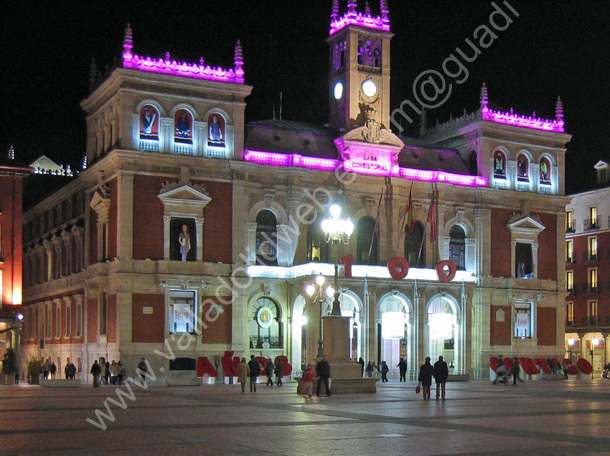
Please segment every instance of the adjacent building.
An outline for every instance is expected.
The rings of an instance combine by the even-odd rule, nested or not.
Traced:
[[[454,373],[476,378],[487,375],[490,355],[537,357],[564,355],[565,299],[564,231],[568,198],[564,197],[565,147],[571,136],[565,133],[561,101],[557,102],[555,119],[523,116],[493,108],[483,86],[478,110],[429,129],[423,120],[418,138],[398,136],[389,128],[397,113],[390,108],[390,44],[392,37],[388,7],[381,0],[377,15],[349,1],[345,12],[335,0],[331,13],[328,91],[331,117],[327,126],[284,120],[265,120],[244,124],[246,99],[253,88],[245,84],[241,44],[236,44],[233,68],[223,69],[204,65],[136,55],[131,27],[126,30],[121,66],[95,85],[82,107],[87,112],[87,168],[24,215],[25,348],[29,357],[51,357],[61,369],[69,356],[85,374],[95,358],[121,359],[131,372],[141,357],[146,357],[160,381],[195,376],[196,359],[204,356],[215,362],[228,350],[239,356],[285,356],[296,370],[315,358],[321,336],[319,318],[328,313],[331,299],[310,298],[303,289],[320,273],[332,284],[336,264],[340,263],[337,289],[342,314],[352,319],[346,339],[353,358],[396,366],[400,358],[406,358],[413,379],[424,357],[444,355]],[[320,224],[334,201],[356,226],[349,243],[329,244]]]

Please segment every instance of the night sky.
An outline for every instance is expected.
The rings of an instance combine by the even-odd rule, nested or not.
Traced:
[[[328,46],[325,40],[328,35],[331,0],[299,1],[204,1],[158,2],[123,1],[5,2],[0,20],[3,47],[1,71],[0,153],[5,154],[9,144],[14,144],[17,159],[28,163],[44,153],[56,161],[78,167],[86,150],[85,115],[79,104],[88,94],[89,67],[93,56],[102,71],[120,58],[125,26],[129,21],[133,27],[134,54],[158,57],[169,51],[176,60],[195,62],[202,56],[212,66],[232,67],[235,41],[243,41],[246,82],[254,87],[246,111],[247,121],[272,118],[274,101],[277,108],[280,90],[283,94],[283,119],[323,123],[328,121]],[[500,0],[496,3],[514,20],[472,64],[463,61],[469,73],[462,85],[453,81],[451,96],[443,105],[428,112],[428,124],[477,109],[482,81],[488,85],[490,102],[508,111],[512,106],[517,113],[554,119],[557,95],[563,98],[567,132],[574,136],[568,147],[567,193],[582,190],[593,176],[592,166],[601,158],[609,158],[610,54],[610,1],[508,1],[519,14],[517,19]],[[480,24],[489,25],[489,16],[494,9],[490,1],[457,2],[453,0],[421,1],[389,0],[392,29],[392,110],[405,99],[413,99],[412,83],[423,70],[442,70],[441,63],[459,48],[472,55],[466,43]],[[373,14],[378,15],[379,1],[371,0]],[[406,134],[416,134],[418,125],[408,126]],[[364,1],[359,1],[359,9],[364,9]]]

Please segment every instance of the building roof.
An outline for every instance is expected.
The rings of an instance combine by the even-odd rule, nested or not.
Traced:
[[[326,158],[337,158],[338,154],[334,142],[336,136],[331,129],[303,122],[280,120],[264,120],[247,124],[245,134],[245,149],[249,150],[270,152]]]

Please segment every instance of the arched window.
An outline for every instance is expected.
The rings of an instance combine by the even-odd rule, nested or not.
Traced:
[[[157,110],[154,106],[150,105],[146,105],[141,108],[140,113],[140,140],[159,141],[159,114]]]
[[[504,153],[500,151],[496,151],[494,155],[494,178],[506,179],[506,157]]]
[[[528,158],[525,154],[521,153],[518,157],[517,162],[517,173],[518,181],[529,182],[529,162]]]
[[[316,214],[311,214],[308,219],[307,244],[307,262],[319,262],[328,263],[328,244],[326,243],[325,236],[321,228],[320,221]]]
[[[277,266],[277,220],[275,215],[269,210],[262,210],[257,216],[256,221],[257,225],[256,234],[256,261],[258,265]]]
[[[540,183],[549,185],[551,182],[551,166],[549,160],[546,158],[542,158],[540,162],[539,168],[540,170]]]
[[[217,113],[214,113],[209,116],[208,121],[208,145],[216,147],[224,147],[226,139],[226,124],[225,120],[223,116]]]
[[[468,162],[469,170],[470,174],[474,175],[478,175],[477,155],[475,151],[472,151],[469,155],[469,164]]]
[[[375,230],[376,226],[376,221],[371,217],[366,216],[361,218],[358,222],[357,227],[357,263],[359,264],[378,265],[378,235]]]
[[[261,297],[253,304],[251,313],[249,327],[250,349],[264,349],[268,348],[275,349],[283,347],[281,317],[279,307],[275,301],[267,297]]]
[[[412,231],[409,226],[405,226],[405,233],[404,256],[409,263],[410,267],[425,267],[425,243],[422,242],[424,237],[424,229],[421,223],[415,222]]]
[[[458,225],[454,225],[450,231],[449,259],[454,262],[459,270],[465,270],[465,233],[463,229]]]
[[[188,144],[192,144],[192,115],[188,110],[184,109],[180,109],[175,113],[174,120],[174,141],[177,143]]]

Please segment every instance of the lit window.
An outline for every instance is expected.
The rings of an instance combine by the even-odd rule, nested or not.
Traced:
[[[254,303],[250,317],[249,329],[250,343],[250,348],[282,348],[282,330],[279,315],[279,307],[272,299],[265,297],[261,297]]]
[[[568,322],[573,322],[574,320],[574,304],[573,302],[570,302],[566,303],[566,318]]]
[[[573,291],[574,284],[573,283],[573,271],[566,271],[566,289],[571,292]]]
[[[573,263],[574,258],[573,255],[574,254],[573,249],[573,242],[572,240],[568,240],[567,242],[566,240],[566,262],[569,263]]]
[[[591,260],[596,260],[597,258],[597,237],[589,237],[588,240],[588,259]]]
[[[590,268],[592,269],[588,269],[588,278],[589,292],[593,293],[597,293],[598,281],[598,272],[597,268]]]
[[[574,220],[573,211],[567,211],[566,214],[566,232],[574,232],[575,230]]]
[[[170,317],[169,325],[170,329],[170,333],[196,333],[196,291],[188,291],[170,290],[169,299],[169,303],[170,309],[169,313]]]
[[[533,336],[535,326],[534,315],[534,303],[515,303],[515,307],[514,334],[515,338],[527,339],[531,339]]]
[[[100,317],[99,330],[99,335],[107,335],[107,311],[108,305],[107,298],[107,294],[103,293],[101,297],[100,307],[100,311],[99,313]]]

